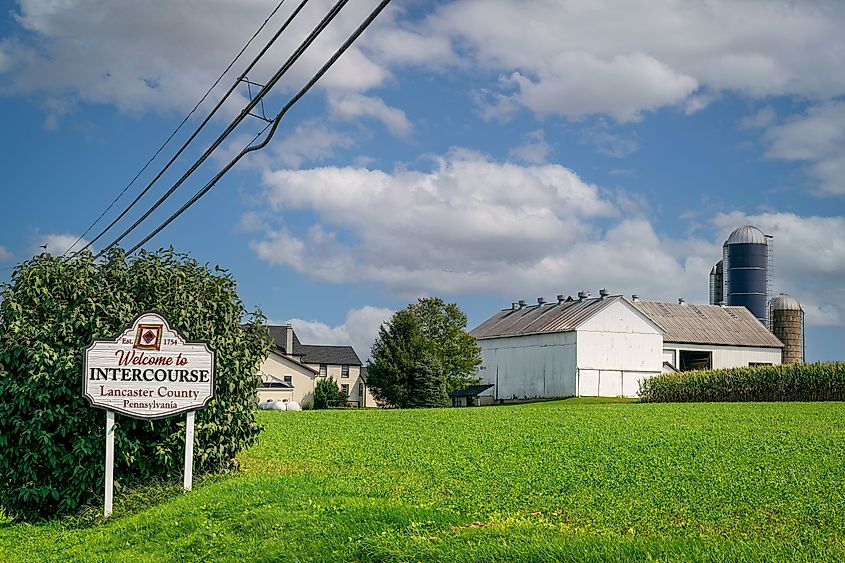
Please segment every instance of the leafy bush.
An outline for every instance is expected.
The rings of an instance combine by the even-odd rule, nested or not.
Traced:
[[[236,468],[235,454],[253,443],[260,429],[254,418],[255,393],[260,380],[257,367],[269,348],[269,337],[260,312],[247,313],[236,293],[236,283],[229,275],[216,273],[184,255],[165,250],[128,259],[116,248],[100,263],[88,253],[69,259],[42,254],[17,267],[9,284],[3,284],[0,308],[0,509],[22,520],[71,512],[102,497],[104,478],[105,412],[89,407],[81,392],[84,349],[94,338],[110,338],[125,328],[138,313],[151,309],[163,313],[188,340],[205,340],[216,353],[215,398],[196,415],[194,460],[196,473],[223,472]],[[181,475],[184,451],[184,415],[150,422],[117,416],[115,438],[115,488]]]
[[[702,370],[660,375],[642,381],[640,385],[640,397],[642,402],[688,402],[773,401],[814,401],[845,400],[845,363],[819,363],[815,364],[792,364],[711,370]]]
[[[313,405],[313,409],[325,409],[331,407],[339,407],[344,406],[347,400],[347,396],[342,392],[333,378],[326,378],[318,381],[315,387]]]

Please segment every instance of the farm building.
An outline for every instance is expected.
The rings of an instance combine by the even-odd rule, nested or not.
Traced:
[[[693,369],[714,369],[755,365],[781,364],[783,343],[762,325],[751,311],[744,306],[724,306],[689,304],[682,301],[670,303],[634,300],[635,305],[664,329],[662,362],[679,371],[685,371]]]
[[[261,364],[262,383],[258,390],[259,403],[271,399],[278,401],[295,401],[300,404],[312,401],[314,389],[320,378],[332,377],[348,398],[350,404],[357,406],[377,406],[366,385],[365,369],[352,346],[306,345],[301,344],[291,325],[268,326],[274,344],[269,355]]]
[[[540,298],[537,305],[527,306],[522,302],[497,313],[472,331],[481,349],[482,363],[478,372],[481,382],[493,386],[478,397],[482,404],[498,401],[576,396],[636,396],[642,379],[661,373],[666,368],[673,370],[693,369],[697,367],[727,367],[780,362],[782,345],[746,308],[647,302],[612,296],[602,289],[598,298],[591,298],[587,292],[580,292],[578,299],[559,297],[556,303],[546,303]]]

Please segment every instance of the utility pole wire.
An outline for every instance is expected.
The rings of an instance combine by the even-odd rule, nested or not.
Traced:
[[[282,109],[275,117],[273,121],[254,137],[252,141],[221,170],[199,191],[166,220],[142,240],[130,249],[126,254],[131,254],[135,252],[165,228],[214,187],[219,180],[244,156],[248,153],[262,149],[268,144],[274,135],[282,118],[294,104],[298,102],[335,63],[369,26],[392,0],[382,0],[380,3],[322,67],[308,82]],[[251,146],[254,141],[272,125],[271,129],[263,141],[257,145]]]
[[[246,50],[252,42],[256,38],[285,2],[285,0],[281,0],[252,36],[220,75],[208,89],[202,97],[169,136],[155,152],[141,169],[123,189],[118,195],[89,227],[85,231],[61,256],[67,255],[99,222],[145,171],[197,110]],[[90,244],[75,252],[74,255],[87,248]],[[104,233],[101,233],[95,240],[99,239]],[[136,203],[134,201],[126,211]],[[112,226],[110,224],[106,231]],[[125,212],[119,218],[123,216]]]
[[[256,56],[243,72],[190,136],[153,179],[129,205],[102,231],[84,247],[77,252],[87,249],[104,235],[119,221],[125,216],[165,173],[175,161],[194,140],[223,104],[247,75],[272,46],[309,1],[310,0],[302,0],[284,23]]]
[[[350,0],[339,0],[282,66],[277,71],[270,80],[242,110],[241,112],[182,176],[161,198],[138,219],[116,239],[98,253],[95,258],[104,254],[107,250],[116,245],[134,230],[168,198],[179,188],[182,184],[212,153],[251,112],[314,41],[331,22]]]

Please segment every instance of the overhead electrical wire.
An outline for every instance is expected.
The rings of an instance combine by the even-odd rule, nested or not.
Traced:
[[[135,252],[165,228],[213,188],[216,183],[244,156],[249,153],[264,148],[270,141],[274,135],[282,118],[294,104],[298,102],[335,63],[342,55],[359,37],[392,0],[382,0],[370,14],[322,67],[295,96],[291,98],[288,102],[268,125],[254,137],[252,141],[190,199],[155,229],[129,250],[126,254],[131,254]],[[257,145],[251,145],[268,127],[272,127],[262,142]]]
[[[144,165],[140,170],[97,218],[61,256],[67,255],[99,222],[112,208],[146,170],[180,130],[230,70],[278,11],[286,0],[281,0],[264,21],[214,82],[203,95],[193,108],[177,126]]]
[[[118,237],[96,254],[95,258],[101,256],[111,248],[116,245],[135,229],[183,184],[187,178],[193,173],[250,113],[293,65],[350,0],[338,0],[315,28],[309,34],[294,52],[259,91],[253,99],[243,108],[239,114],[167,192],[156,201],[149,209]]]
[[[176,160],[194,140],[238,86],[242,83],[244,79],[288,27],[310,0],[302,0],[282,25],[270,39],[236,80],[189,137],[159,172],[125,209],[104,229],[94,238],[83,247],[80,251],[87,249],[103,236],[135,206],[140,200],[164,174]]]

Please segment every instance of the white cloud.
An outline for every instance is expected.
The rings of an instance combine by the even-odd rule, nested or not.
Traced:
[[[344,323],[336,326],[330,326],[322,322],[315,320],[291,319],[285,323],[293,326],[299,340],[304,344],[333,345],[352,345],[361,360],[365,365],[370,356],[372,344],[376,338],[380,325],[392,316],[393,311],[389,309],[370,306],[365,306],[360,308],[351,310],[347,313]]]
[[[819,192],[830,195],[845,195],[845,102],[832,102],[810,107],[804,115],[790,117],[784,123],[771,126],[765,134],[770,145],[766,155],[771,158],[809,162],[809,174],[819,183]]]
[[[519,165],[492,161],[479,153],[457,150],[437,159],[431,171],[385,171],[331,167],[297,171],[283,170],[266,173],[264,199],[269,225],[257,233],[251,247],[261,259],[318,279],[340,283],[348,279],[374,282],[401,296],[487,292],[501,296],[504,302],[608,287],[613,292],[638,293],[648,298],[673,300],[681,296],[692,302],[706,302],[709,270],[721,256],[721,245],[732,228],[750,221],[775,236],[775,290],[792,293],[806,305],[809,323],[845,323],[845,310],[837,303],[845,303],[845,217],[807,217],[777,212],[747,216],[741,212],[719,215],[680,238],[663,235],[646,217],[647,202],[623,192],[607,192],[584,182],[571,171],[558,165]],[[308,210],[317,217],[311,225],[301,230],[283,224],[286,212]]]
[[[0,245],[0,261],[8,261],[13,259],[13,254],[4,247],[5,246]]]
[[[304,163],[320,162],[333,157],[337,149],[348,148],[355,144],[354,139],[347,134],[329,128],[316,122],[309,122],[299,126],[289,135],[274,141],[271,147],[274,162],[283,164],[290,167],[297,168]]]
[[[183,0],[178,3],[113,2],[108,0],[70,0],[46,3],[36,0],[20,0],[15,19],[20,26],[14,38],[7,38],[0,43],[0,70],[7,85],[20,92],[38,92],[53,96],[61,93],[83,101],[112,104],[126,112],[191,108],[268,15],[273,4],[260,0],[247,0],[235,3],[221,0]],[[375,5],[374,1],[350,3],[290,71],[279,85],[279,90],[287,92],[298,90],[358,25]],[[390,76],[389,70],[366,53],[366,34],[321,81],[320,86],[329,90],[360,91],[380,85]],[[249,76],[253,81],[264,82],[325,14],[332,3],[327,0],[312,0]],[[220,95],[288,16],[296,3],[286,3],[255,41],[216,91]],[[242,103],[246,94],[245,88],[237,102]],[[234,103],[228,107],[228,113],[234,112]]]
[[[597,125],[588,127],[583,129],[580,134],[580,143],[593,145],[600,153],[617,158],[622,158],[631,155],[639,149],[639,144],[637,140],[632,137],[610,132],[607,123],[601,119]]]
[[[545,140],[544,130],[536,130],[527,134],[522,144],[510,150],[510,155],[528,164],[542,164],[546,162],[553,148]]]
[[[590,113],[605,113],[623,120],[635,119],[645,111],[685,101],[685,112],[697,111],[721,92],[732,91],[755,97],[786,95],[825,99],[845,94],[845,71],[837,56],[845,47],[845,7],[839,2],[770,3],[764,0],[645,0],[622,2],[607,0],[554,1],[458,0],[441,5],[417,31],[430,38],[447,38],[464,64],[511,75],[519,91],[512,93],[503,88],[503,94],[541,115],[554,114],[576,117]]]
[[[330,95],[329,100],[329,106],[333,115],[345,119],[355,119],[361,117],[368,117],[381,121],[393,136],[405,137],[411,133],[412,125],[402,110],[389,106],[381,98],[352,93],[338,95]]]

